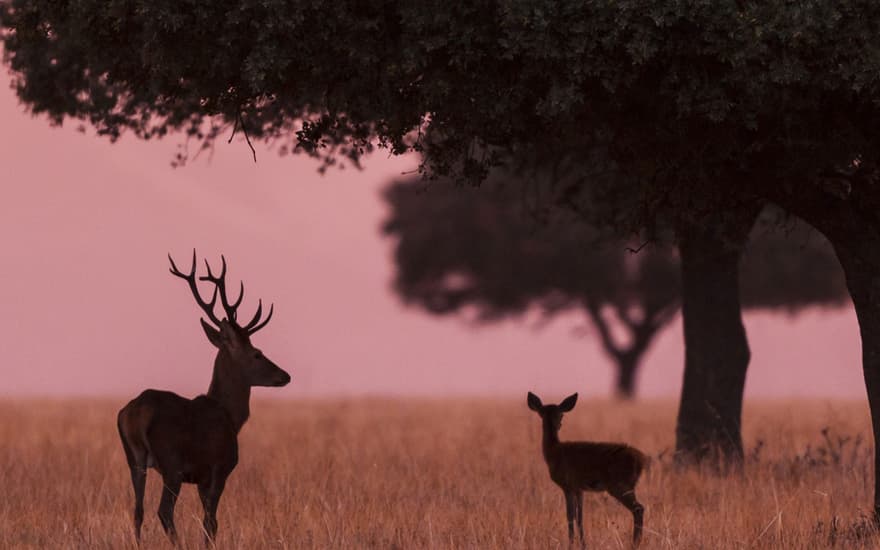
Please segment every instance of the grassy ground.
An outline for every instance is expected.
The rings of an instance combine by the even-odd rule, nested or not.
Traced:
[[[550,548],[567,546],[563,495],[550,481],[540,453],[540,421],[523,400],[380,400],[256,402],[240,438],[241,459],[220,502],[218,548]],[[702,471],[676,471],[670,458],[676,408],[672,402],[625,404],[583,399],[565,419],[561,438],[627,441],[655,458],[639,487],[638,496],[647,508],[644,548],[868,548],[880,546],[880,539],[862,523],[871,499],[871,442],[867,406],[861,403],[783,402],[747,403],[743,427],[750,456],[743,474],[721,477]],[[133,493],[115,427],[115,413],[124,401],[28,401],[0,401],[0,548],[135,548],[130,524]],[[588,541],[593,548],[628,548],[632,516],[606,495],[588,494],[584,506]],[[185,485],[175,514],[185,548],[201,548],[200,509],[194,487]],[[143,548],[169,548],[155,515],[160,489],[158,474],[149,473]]]

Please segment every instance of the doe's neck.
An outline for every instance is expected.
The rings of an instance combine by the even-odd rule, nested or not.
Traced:
[[[558,433],[560,429],[548,420],[543,420],[543,427],[542,448],[545,455],[546,455],[552,452],[559,446],[560,442]]]
[[[233,423],[236,434],[240,431],[249,416],[250,385],[244,379],[240,371],[236,366],[228,352],[220,350],[216,358],[212,378],[207,395],[221,404],[229,415]]]

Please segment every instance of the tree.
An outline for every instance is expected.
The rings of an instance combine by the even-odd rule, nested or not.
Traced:
[[[537,305],[548,316],[573,307],[583,310],[597,330],[604,352],[616,363],[618,393],[628,398],[634,394],[636,368],[655,334],[676,314],[678,302],[678,265],[670,254],[650,248],[635,256],[626,250],[626,243],[577,218],[548,222],[535,219],[517,189],[493,182],[476,189],[459,189],[445,181],[433,181],[425,190],[416,182],[398,182],[387,189],[385,196],[392,209],[383,231],[397,238],[395,257],[398,269],[394,287],[405,303],[415,303],[436,314],[450,314],[475,306],[478,321],[487,322],[522,314]],[[624,343],[614,338],[614,319],[628,334]]]
[[[409,179],[395,182],[383,193],[391,211],[382,231],[396,239],[395,256],[396,267],[395,290],[405,303],[417,305],[438,316],[473,310],[476,321],[485,323],[523,314],[536,307],[547,317],[569,309],[582,309],[595,328],[603,350],[615,366],[616,392],[624,398],[634,397],[636,370],[654,338],[674,317],[680,306],[680,266],[675,247],[654,244],[635,250],[634,245],[563,210],[549,218],[523,190],[526,186],[515,176],[506,174],[493,177],[479,188],[459,188],[445,180],[427,184]],[[740,271],[744,307],[785,309],[791,312],[815,304],[840,305],[847,294],[840,267],[827,241],[800,222],[790,221],[781,230],[775,219],[780,213],[768,210],[753,231]],[[623,341],[613,336],[616,330],[626,333]]]
[[[479,182],[492,168],[536,147],[551,154],[600,158],[560,190],[559,200],[578,204],[581,188],[627,189],[634,206],[617,211],[620,230],[653,229],[660,218],[673,228],[682,259],[682,307],[687,353],[676,446],[681,455],[700,459],[713,449],[733,459],[743,456],[739,425],[749,351],[742,326],[737,261],[762,203],[770,200],[816,227],[830,240],[843,267],[861,328],[864,370],[875,440],[880,437],[880,221],[877,217],[880,103],[879,4],[869,0],[779,3],[648,0],[644,2],[507,2],[332,3],[242,0],[234,5],[196,0],[176,3],[8,0],[0,8],[5,58],[15,72],[18,96],[33,110],[59,122],[67,118],[85,120],[112,139],[127,128],[145,139],[181,129],[210,147],[223,130],[235,129],[254,139],[279,140],[331,162],[339,158],[356,159],[377,144],[397,153],[416,151],[423,156],[425,172]],[[875,515],[880,521],[880,477],[875,475]]]

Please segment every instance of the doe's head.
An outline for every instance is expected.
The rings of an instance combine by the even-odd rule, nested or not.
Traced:
[[[550,404],[544,405],[539,397],[532,392],[528,392],[527,400],[528,406],[531,410],[537,412],[544,422],[558,430],[561,425],[563,415],[573,409],[576,403],[578,396],[577,392],[565,398],[560,404]]]
[[[207,274],[197,279],[213,283],[214,288],[211,300],[206,302],[199,292],[196,277],[196,253],[194,249],[191,269],[188,275],[179,271],[170,255],[171,273],[187,281],[194,298],[210,321],[199,320],[210,342],[219,350],[218,367],[231,372],[226,372],[249,386],[284,386],[291,381],[290,375],[271,361],[257,348],[252,345],[249,337],[265,326],[271,318],[274,311],[274,305],[270,306],[269,314],[262,320],[262,301],[260,300],[255,314],[251,321],[242,326],[237,322],[237,309],[243,300],[244,288],[241,282],[239,295],[233,304],[228,299],[225,286],[226,264],[225,257],[221,256],[222,264],[220,274],[215,276],[206,260]],[[220,320],[214,310],[218,294],[226,316]]]

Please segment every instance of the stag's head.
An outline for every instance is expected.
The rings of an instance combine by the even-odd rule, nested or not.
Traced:
[[[577,393],[571,395],[565,399],[559,404],[550,404],[544,405],[539,397],[532,392],[528,392],[527,401],[529,408],[538,413],[544,422],[557,431],[561,426],[562,418],[564,414],[572,410],[576,403],[578,395]]]
[[[222,266],[218,276],[214,275],[206,260],[207,274],[197,279],[213,284],[213,293],[210,301],[205,301],[199,291],[196,278],[197,257],[194,249],[191,269],[188,275],[179,271],[170,255],[170,273],[187,281],[194,298],[209,320],[200,319],[201,324],[209,340],[219,351],[219,356],[228,359],[222,362],[224,368],[233,369],[236,377],[249,386],[284,386],[291,381],[290,375],[271,361],[257,348],[252,345],[250,337],[268,323],[274,311],[274,306],[270,306],[269,314],[262,320],[262,304],[261,299],[252,320],[243,326],[239,324],[237,318],[237,310],[243,299],[244,289],[242,281],[238,298],[232,303],[228,298],[225,285],[226,265],[225,257],[221,256]],[[218,295],[225,314],[224,318],[218,318],[214,311]]]

